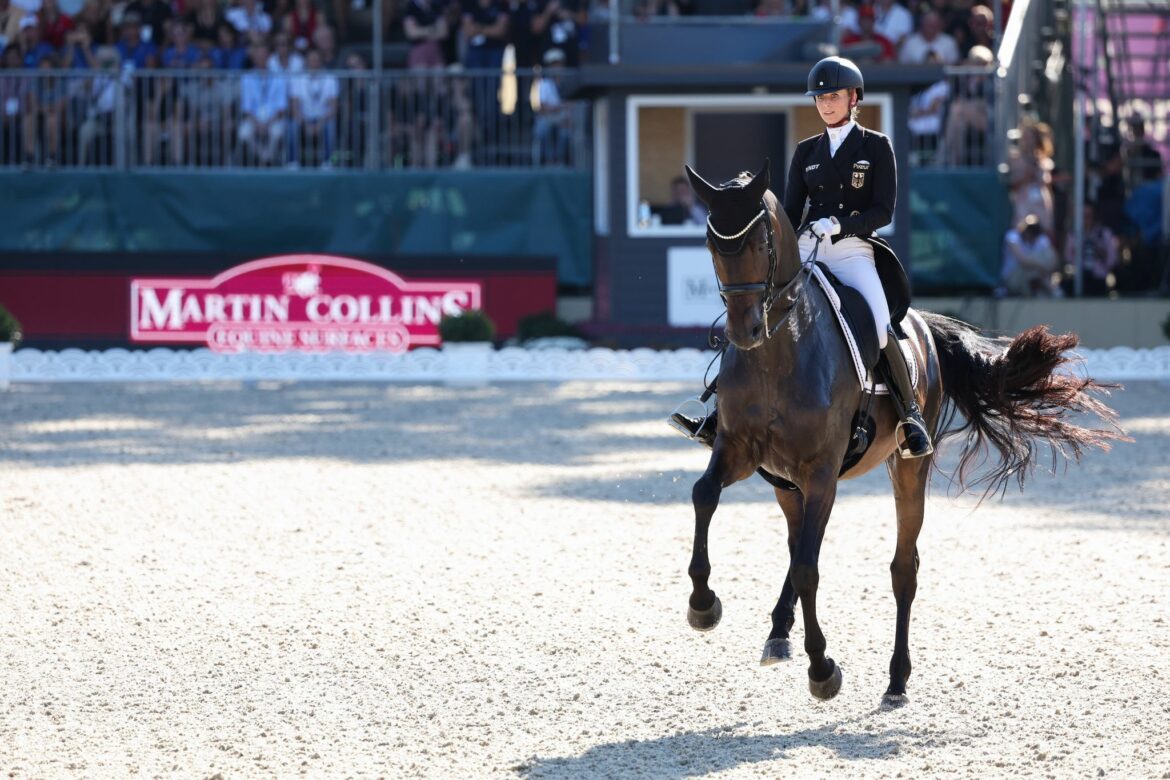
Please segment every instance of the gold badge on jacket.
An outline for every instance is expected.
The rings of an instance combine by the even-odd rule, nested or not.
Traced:
[[[852,187],[856,189],[860,189],[864,187],[867,174],[871,164],[865,160],[854,162],[851,183]]]

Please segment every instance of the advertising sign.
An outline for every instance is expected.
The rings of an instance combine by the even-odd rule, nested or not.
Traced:
[[[202,343],[220,352],[265,351],[322,351],[326,350],[403,352],[414,346],[439,345],[438,324],[441,317],[483,307],[481,282],[461,280],[408,280],[369,262],[323,255],[287,255],[251,261],[234,267],[212,278],[131,278],[131,341],[135,343]]]
[[[715,318],[723,312],[724,306],[719,294],[710,252],[704,247],[670,247],[667,256],[667,292],[669,324],[674,327],[688,327],[709,326]]]

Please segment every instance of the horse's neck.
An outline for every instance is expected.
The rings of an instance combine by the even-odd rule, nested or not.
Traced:
[[[785,318],[773,335],[766,339],[761,346],[744,354],[745,359],[762,369],[787,376],[800,372],[802,363],[811,360],[821,366],[823,372],[834,373],[834,345],[843,342],[835,331],[836,325],[832,311],[825,295],[814,278],[810,277],[804,282],[807,286],[796,306],[808,305],[807,317],[803,317],[800,311],[778,312],[772,316]],[[775,319],[769,319],[768,328],[775,326]]]

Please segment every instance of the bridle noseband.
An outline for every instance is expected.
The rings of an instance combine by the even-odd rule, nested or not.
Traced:
[[[767,277],[761,282],[727,285],[723,284],[716,267],[715,274],[720,296],[726,305],[728,297],[756,294],[762,294],[765,334],[769,339],[787,317],[781,318],[770,328],[767,317],[781,295],[785,296],[789,311],[800,295],[800,282],[811,270],[818,249],[815,245],[810,258],[783,288],[777,289],[774,278],[777,266],[777,253],[771,217],[765,203],[760,201],[760,210],[741,230],[732,235],[725,235],[716,230],[709,215],[707,221],[707,235],[717,252],[723,257],[736,256],[742,254],[747,235],[762,218],[764,222],[769,256]],[[734,246],[727,242],[735,242]]]

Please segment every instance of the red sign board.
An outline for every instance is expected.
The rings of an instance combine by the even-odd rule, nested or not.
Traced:
[[[482,308],[482,286],[478,281],[408,281],[379,266],[352,259],[320,255],[286,255],[243,263],[210,279],[138,278],[131,279],[131,341],[138,343],[205,343],[213,350],[225,352],[258,351],[322,351],[326,350],[402,352],[414,346],[439,345],[438,323],[442,316]]]

